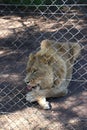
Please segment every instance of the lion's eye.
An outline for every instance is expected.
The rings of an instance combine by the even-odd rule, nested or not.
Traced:
[[[34,68],[33,73],[37,72],[37,69],[35,69]]]

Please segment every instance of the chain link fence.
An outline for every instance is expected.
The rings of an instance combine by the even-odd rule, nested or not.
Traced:
[[[86,111],[87,105],[87,3],[85,0],[82,2],[74,0],[70,1],[66,0],[54,0],[49,1],[43,0],[36,0],[29,1],[25,0],[10,0],[9,2],[5,0],[1,0],[0,5],[0,130],[86,130],[87,128],[87,109]],[[58,98],[50,98],[49,100],[52,105],[52,110],[47,111],[39,109],[38,103],[30,103],[25,100],[26,89],[26,85],[24,83],[24,79],[26,74],[25,70],[28,57],[31,52],[38,51],[40,46],[40,42],[45,39],[50,39],[62,42],[76,42],[81,45],[82,49],[80,56],[76,61],[74,65],[73,72],[73,76],[69,86],[69,92],[66,97]]]

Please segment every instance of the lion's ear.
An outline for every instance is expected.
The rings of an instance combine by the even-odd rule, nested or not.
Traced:
[[[76,59],[76,57],[77,59],[79,55],[81,50],[81,46],[77,43],[73,43],[73,45],[72,43],[70,47],[71,53],[73,56],[74,62]]]
[[[29,56],[29,60],[35,59],[33,58],[35,57],[33,53],[32,52]]]
[[[26,72],[27,70],[28,72],[30,65],[31,67],[34,62],[35,57],[33,53],[32,52],[29,56],[29,58],[27,63]]]
[[[46,39],[47,40],[43,40],[41,43],[41,50],[50,48],[52,46],[53,42],[54,41],[50,40]]]

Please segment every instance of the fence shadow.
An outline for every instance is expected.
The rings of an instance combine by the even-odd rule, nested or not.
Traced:
[[[55,19],[47,21],[46,16],[45,16],[39,20],[37,15],[34,19],[32,16],[21,17],[16,15],[7,17],[1,16],[0,18],[2,21],[1,29],[3,34],[1,35],[0,42],[0,73],[1,71],[0,78],[0,83],[1,81],[0,87],[1,93],[0,91],[1,99],[1,112],[12,112],[26,108],[28,106],[30,107],[35,105],[36,107],[36,104],[31,104],[25,101],[26,86],[24,83],[25,72],[26,64],[28,59],[28,55],[32,52],[38,49],[40,45],[40,41],[47,38],[57,40],[61,42],[64,41],[69,41],[73,42],[76,41],[80,41],[81,38],[82,42],[83,40],[82,45],[86,48],[82,51],[81,55],[81,59],[76,62],[74,68],[74,70],[73,79],[77,79],[81,80],[86,79],[86,75],[84,71],[87,69],[85,67],[87,58],[86,56],[87,50],[86,52],[87,47],[85,43],[87,42],[86,39],[86,29],[83,30],[83,24],[85,24],[85,21],[82,16],[82,22],[78,24],[78,28],[76,25],[76,27],[67,22],[66,18],[64,16],[64,19],[60,19],[59,23],[56,23],[56,19],[60,18],[57,15]],[[55,99],[50,99],[51,102],[54,102],[63,104],[64,101],[68,99],[70,95],[73,96],[78,95],[86,88],[86,84],[84,82],[83,85],[85,87],[82,87],[82,83],[78,82],[72,82],[69,86],[69,95],[63,98]],[[57,108],[53,111],[57,113],[59,111],[62,113],[58,116],[60,116],[64,113],[65,109],[63,108],[57,109]],[[71,18],[71,21],[75,21],[72,23],[76,24],[75,22],[79,20],[75,18]],[[72,113],[69,108],[68,114],[66,111],[66,115],[71,113],[76,116],[76,114]],[[80,67],[84,65],[84,68]],[[78,67],[78,73],[76,70]],[[65,24],[63,28],[62,25]]]

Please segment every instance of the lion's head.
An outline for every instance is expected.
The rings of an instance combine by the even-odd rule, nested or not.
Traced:
[[[45,55],[30,54],[28,63],[27,64],[27,70],[26,68],[27,74],[25,80],[26,83],[29,88],[30,89],[37,86],[41,86],[39,87],[43,89],[44,88],[52,87],[53,83],[53,72],[52,68],[50,64],[50,60],[53,60],[49,58],[49,59],[47,59],[48,57]]]
[[[30,54],[27,65],[27,74],[25,80],[26,83],[30,89],[38,86],[42,89],[48,88],[52,88],[54,86],[60,86],[62,82],[64,82],[65,79],[66,81],[67,75],[69,79],[70,77],[70,72],[72,75],[72,69],[74,61],[75,61],[79,54],[81,49],[80,45],[78,43],[74,44],[68,43],[56,43],[53,41],[47,40],[43,40],[41,43],[41,47],[40,51],[36,52],[37,53]]]

